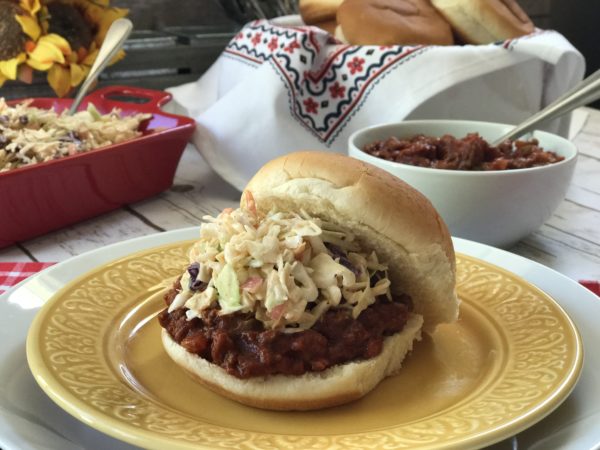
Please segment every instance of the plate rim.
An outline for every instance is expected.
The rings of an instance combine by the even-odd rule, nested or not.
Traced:
[[[62,293],[69,290],[83,279],[87,278],[109,266],[128,259],[135,259],[147,254],[193,242],[193,238],[165,243],[131,252],[105,263],[99,264],[77,276],[65,284],[48,299],[36,315],[28,331],[26,341],[27,361],[37,383],[56,405],[70,414],[76,419],[101,432],[134,445],[148,446],[150,438],[160,445],[175,445],[179,448],[208,448],[205,444],[173,439],[158,432],[145,430],[141,433],[135,433],[136,428],[112,416],[98,412],[90,415],[89,406],[79,398],[68,392],[69,401],[53,391],[40,374],[32,369],[32,364],[40,364],[41,356],[37,355],[39,361],[31,359],[35,352],[35,343],[39,341],[40,324],[46,316],[45,312],[61,299]],[[535,407],[500,427],[492,427],[491,431],[461,438],[460,442],[451,441],[443,448],[451,448],[457,444],[475,447],[492,444],[519,433],[542,420],[558,408],[571,394],[583,372],[584,352],[584,343],[576,324],[560,303],[547,292],[520,275],[496,264],[458,250],[457,257],[462,257],[472,261],[481,262],[506,276],[515,278],[540,294],[546,301],[550,301],[567,325],[574,342],[576,352],[572,366],[555,390],[538,402]],[[250,430],[244,430],[252,435],[271,436],[277,433]],[[371,430],[343,435],[356,436],[376,431]],[[234,432],[241,429],[217,425],[222,429]],[[428,445],[420,448],[440,448],[439,444],[432,446]],[[100,414],[101,419],[93,421]],[[61,384],[61,389],[66,390]]]

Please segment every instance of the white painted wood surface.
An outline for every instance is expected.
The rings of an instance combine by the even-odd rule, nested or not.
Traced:
[[[198,225],[203,215],[216,213],[225,207],[236,206],[240,194],[212,171],[197,152],[190,146],[185,151],[179,166],[173,187],[160,195],[115,211],[11,247],[0,249],[0,261],[60,261],[104,245],[156,232]],[[576,280],[600,280],[600,110],[584,108],[588,115],[582,130],[574,138],[580,152],[573,181],[565,200],[550,219],[537,231],[508,250],[548,266]]]

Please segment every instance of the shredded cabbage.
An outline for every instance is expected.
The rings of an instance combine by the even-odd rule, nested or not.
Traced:
[[[202,310],[217,303],[223,315],[236,311],[250,312],[269,329],[280,329],[285,332],[295,332],[308,329],[330,308],[348,308],[355,318],[381,295],[391,300],[390,286],[386,265],[379,262],[376,254],[361,251],[359,243],[352,233],[332,223],[310,216],[304,210],[298,213],[275,211],[262,215],[250,209],[227,209],[216,217],[205,216],[199,238],[190,251],[190,261],[199,280],[208,284],[205,290],[193,292],[189,286],[189,279],[182,280],[182,288],[169,309],[185,306],[188,319],[200,317]]]
[[[51,160],[128,140],[140,136],[139,126],[141,122],[151,117],[151,114],[136,114],[122,117],[119,109],[113,109],[109,114],[101,115],[91,102],[86,110],[69,115],[66,110],[59,114],[52,109],[47,110],[29,106],[33,100],[25,101],[14,106],[7,105],[4,99],[0,97],[0,172],[9,170],[23,166]]]

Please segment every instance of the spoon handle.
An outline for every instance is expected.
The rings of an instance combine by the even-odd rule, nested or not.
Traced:
[[[121,48],[132,31],[133,25],[131,21],[127,19],[121,18],[114,21],[108,30],[102,45],[88,75],[79,90],[69,110],[70,115],[74,114],[77,110],[82,100],[91,86],[106,66],[114,57]]]
[[[600,99],[600,69],[599,69],[546,107],[498,139],[493,142],[494,146],[499,144],[508,139],[514,139],[532,130],[540,123],[560,116],[576,108],[590,103],[596,100]]]

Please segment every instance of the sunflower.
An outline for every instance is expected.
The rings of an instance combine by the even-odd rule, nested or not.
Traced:
[[[0,86],[2,86],[6,80],[16,80],[18,77],[24,79],[28,78],[27,74],[19,73],[23,63],[27,60],[27,56],[26,52],[27,44],[38,39],[41,33],[41,29],[37,20],[36,15],[41,8],[39,0],[22,0],[18,3],[10,0],[0,0]]]
[[[0,86],[8,79],[30,80],[32,70],[47,72],[47,81],[57,95],[63,97],[82,82],[91,69],[110,25],[117,19],[127,15],[128,10],[120,8],[111,7],[108,0],[18,0],[0,0]],[[116,62],[125,55],[122,50],[110,63]]]
[[[40,40],[50,36],[58,36],[62,39],[53,38],[45,40],[43,48],[36,52],[37,48],[29,54],[28,64],[35,68],[48,71],[47,80],[55,92],[61,97],[66,95],[83,81],[93,65],[108,29],[115,20],[127,16],[128,10],[119,8],[109,7],[109,0],[46,0],[40,13],[42,28],[46,34]],[[122,50],[113,60],[111,64],[125,56]],[[61,58],[58,53],[63,53]]]

